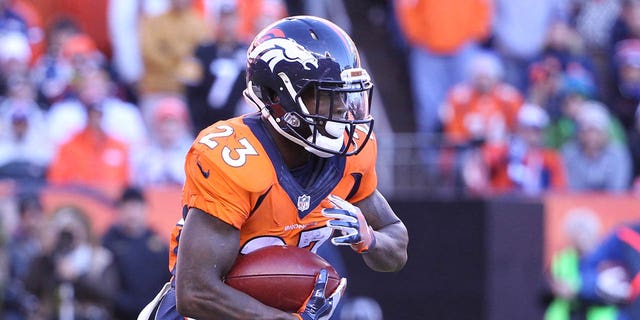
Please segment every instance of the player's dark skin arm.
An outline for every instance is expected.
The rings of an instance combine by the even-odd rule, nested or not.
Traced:
[[[366,253],[362,255],[365,262],[371,269],[384,272],[391,272],[400,270],[405,264],[408,258],[407,252],[408,240],[408,233],[406,227],[393,211],[386,200],[380,192],[376,190],[372,195],[355,204],[359,207],[366,219],[368,224],[373,228],[376,240],[375,246]]]
[[[176,278],[176,299],[178,312],[183,316],[200,320],[215,319],[298,319],[294,315],[265,305],[245,294],[226,285],[221,279],[231,268],[239,251],[239,230],[228,224],[198,209],[192,208],[189,212],[181,235],[179,248]]]

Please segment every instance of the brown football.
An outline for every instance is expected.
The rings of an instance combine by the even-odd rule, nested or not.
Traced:
[[[282,246],[278,245],[265,247],[254,251],[246,255],[239,255],[234,265],[225,278],[225,282],[230,286],[251,296],[266,305],[288,312],[297,312],[310,294],[314,286],[316,276],[322,268],[327,269],[329,277],[325,293],[327,297],[339,286],[340,277],[334,268],[324,259],[318,255],[307,250],[292,246]]]

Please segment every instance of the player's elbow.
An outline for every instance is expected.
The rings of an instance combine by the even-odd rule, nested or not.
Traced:
[[[405,265],[408,259],[408,255],[406,250],[404,251],[398,252],[398,255],[396,259],[395,258],[395,263],[391,265],[388,271],[389,272],[395,272],[399,271],[404,268]]]
[[[392,253],[388,253],[385,258],[379,259],[365,259],[365,263],[373,270],[379,272],[398,272],[403,268],[407,261],[407,255],[406,251],[397,251]]]
[[[176,286],[176,309],[181,316],[193,318],[197,312],[196,313],[198,303],[196,298],[192,291],[191,291],[186,288],[181,288],[180,286]]]
[[[176,281],[176,309],[181,316],[196,319],[201,319],[209,317],[213,314],[217,314],[223,310],[229,303],[229,296],[225,292],[224,288],[227,287],[222,282],[214,284],[210,283],[205,286],[200,282],[194,280],[190,283],[192,284]]]
[[[177,283],[176,286],[176,309],[181,316],[190,318],[199,319],[210,313],[211,309],[215,309],[216,298],[215,300],[215,294],[211,289],[207,290],[203,290],[200,288],[194,288],[187,285],[181,285]],[[206,291],[210,295],[205,296]]]
[[[385,227],[379,230],[378,246],[370,254],[365,256],[365,261],[370,268],[379,272],[396,272],[402,270],[408,259],[408,245],[409,239],[407,230],[403,223],[398,222]]]

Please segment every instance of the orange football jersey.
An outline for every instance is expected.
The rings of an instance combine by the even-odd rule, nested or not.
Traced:
[[[330,193],[354,203],[360,201],[374,192],[377,182],[375,167],[377,148],[374,135],[359,154],[350,157],[336,156],[321,160],[322,169],[315,171],[317,175],[311,185],[305,187],[300,185],[281,157],[259,114],[251,114],[224,121],[220,121],[205,129],[198,135],[186,157],[185,167],[186,179],[183,190],[183,217],[174,229],[171,236],[170,269],[174,271],[180,234],[189,207],[196,207],[240,229],[240,253],[244,254],[268,245],[283,244],[307,248],[314,252],[331,236],[332,230],[324,225],[328,219],[321,214],[322,204]],[[356,130],[355,142],[360,142],[366,137],[366,130]]]

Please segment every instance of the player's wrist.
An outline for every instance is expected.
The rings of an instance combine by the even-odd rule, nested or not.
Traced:
[[[365,234],[361,235],[363,240],[359,242],[351,245],[352,249],[357,252],[362,254],[366,253],[374,248],[376,243],[376,239],[374,231],[371,226],[367,226],[366,231],[366,236]]]

